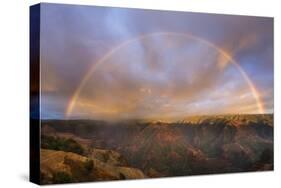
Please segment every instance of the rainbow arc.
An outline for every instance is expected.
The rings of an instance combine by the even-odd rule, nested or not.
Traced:
[[[226,51],[212,43],[211,42],[199,37],[195,36],[191,34],[184,33],[168,32],[159,32],[155,33],[145,34],[125,41],[113,48],[109,51],[91,67],[82,79],[80,83],[74,92],[68,104],[67,108],[65,112],[65,117],[68,119],[71,115],[82,90],[92,75],[97,69],[101,64],[106,63],[108,59],[116,53],[123,48],[127,47],[137,41],[146,39],[153,36],[176,36],[195,40],[196,41],[206,45],[211,48],[212,48],[218,52],[230,63],[235,66],[245,81],[249,88],[251,92],[254,99],[255,99],[257,108],[259,113],[263,114],[264,112],[263,102],[262,101],[259,93],[256,87],[245,71],[234,58],[229,55]]]

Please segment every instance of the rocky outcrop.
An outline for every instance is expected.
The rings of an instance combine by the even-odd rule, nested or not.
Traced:
[[[108,155],[109,161],[102,161],[96,158],[97,153],[102,153],[98,150],[93,153],[92,157],[87,157],[76,154],[71,152],[57,151],[53,150],[41,149],[41,161],[40,165],[41,169],[41,184],[66,183],[72,182],[95,181],[108,180],[131,179],[138,179],[145,178],[145,176],[141,170],[134,168],[127,167],[123,166],[117,166],[124,163],[117,160],[116,156],[121,157],[117,153],[110,151],[102,151]]]

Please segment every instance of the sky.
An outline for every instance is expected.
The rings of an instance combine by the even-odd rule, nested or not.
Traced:
[[[41,4],[41,44],[40,48],[41,78],[41,119],[94,119],[109,120],[132,119],[183,119],[189,116],[197,115],[273,113],[273,19],[265,17],[239,16],[183,12],[84,6],[49,4]]]

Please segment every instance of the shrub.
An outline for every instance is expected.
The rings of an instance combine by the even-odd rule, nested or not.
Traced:
[[[50,136],[42,136],[41,141],[41,148],[46,149],[58,150],[63,151],[76,153],[82,155],[85,153],[85,152],[82,146],[74,140],[70,138],[68,139],[56,137]]]
[[[87,159],[84,163],[84,167],[87,172],[88,173],[90,173],[93,169],[93,164],[94,166],[93,161],[92,159]]]
[[[87,159],[84,161],[75,160],[68,157],[65,157],[64,160],[64,164],[68,165],[70,167],[73,180],[79,181],[86,181],[93,180],[92,173],[91,173],[93,169],[94,166],[93,161],[92,159]]]
[[[53,178],[53,182],[56,183],[68,183],[73,182],[72,179],[71,175],[67,174],[69,173],[63,172],[56,172],[55,174],[54,172]]]

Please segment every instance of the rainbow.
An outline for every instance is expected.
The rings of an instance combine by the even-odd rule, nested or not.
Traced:
[[[232,63],[237,69],[247,84],[251,92],[254,99],[255,99],[257,108],[260,114],[264,113],[264,109],[262,100],[261,99],[260,95],[256,87],[252,81],[244,70],[239,64],[239,63],[232,58],[226,51],[220,48],[214,44],[202,38],[193,35],[188,33],[164,32],[156,32],[158,33],[153,33],[141,35],[123,42],[110,50],[89,69],[74,92],[67,106],[65,113],[65,118],[69,118],[72,112],[78,98],[83,88],[92,75],[100,65],[104,63],[113,55],[123,48],[128,46],[134,42],[145,39],[149,37],[162,35],[165,36],[177,36],[192,39],[197,41],[210,47],[214,49],[224,56],[228,62]]]

